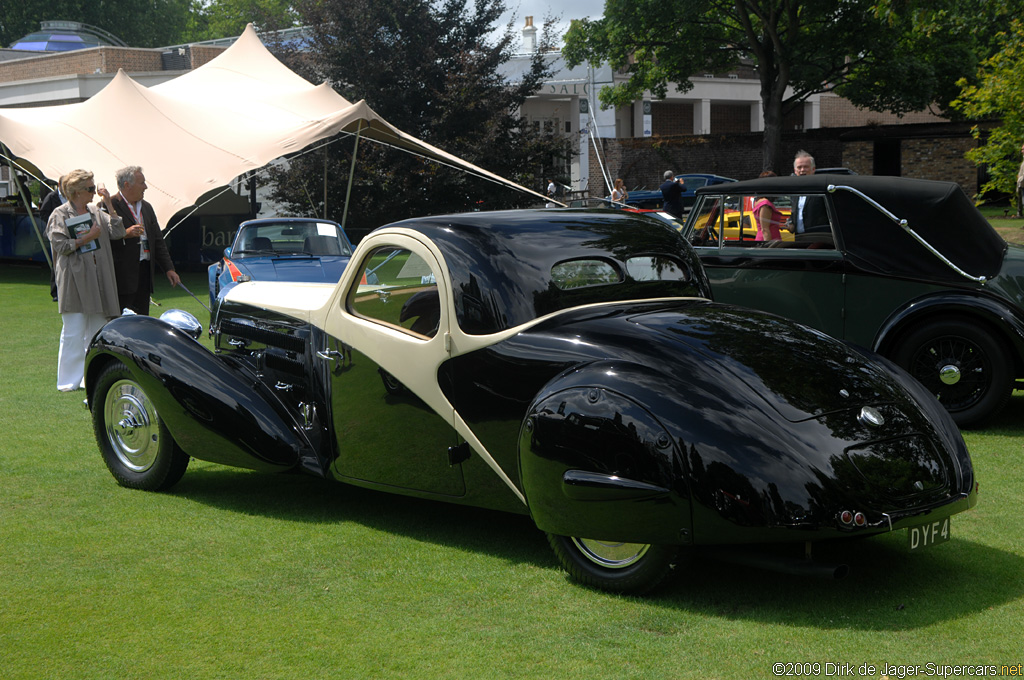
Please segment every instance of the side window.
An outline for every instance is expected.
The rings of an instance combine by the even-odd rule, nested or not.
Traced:
[[[691,244],[697,247],[712,248],[724,247],[822,249],[835,249],[835,244],[825,197],[820,195],[709,196],[702,201],[693,217],[693,230],[690,237]]]
[[[689,237],[691,245],[698,247],[705,247],[718,248],[722,231],[724,198],[720,196],[708,196],[700,201],[696,208],[692,211],[689,220],[692,225],[692,231]]]
[[[815,249],[835,249],[835,244],[826,199],[823,195],[798,195],[791,198],[791,214],[789,222],[794,234],[794,241],[798,247],[803,247]]]
[[[374,321],[420,336],[428,338],[437,335],[440,318],[440,302],[435,273],[421,257],[406,249],[394,247],[384,247],[373,250],[360,264],[362,272],[359,282],[349,292],[347,303],[349,311],[357,316]]]

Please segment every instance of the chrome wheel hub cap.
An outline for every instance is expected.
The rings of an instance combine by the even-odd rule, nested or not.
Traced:
[[[144,472],[154,465],[159,449],[159,422],[154,407],[140,387],[133,382],[128,380],[115,383],[107,393],[103,406],[106,435],[113,451],[121,463],[134,472]]]
[[[939,378],[942,383],[946,385],[955,385],[961,380],[961,372],[959,366],[948,364],[939,369]]]
[[[596,564],[606,568],[616,569],[628,567],[637,562],[650,548],[650,544],[624,543],[598,540],[573,538],[573,542],[583,555]]]

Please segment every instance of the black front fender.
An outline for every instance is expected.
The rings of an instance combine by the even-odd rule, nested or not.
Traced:
[[[146,316],[126,316],[113,320],[102,328],[93,340],[86,361],[86,386],[91,408],[96,409],[94,390],[98,377],[105,367],[116,360],[123,363],[154,404],[172,437],[186,453],[198,459],[257,470],[286,470],[315,457],[308,455],[310,444],[281,402],[242,364],[227,357],[215,355],[181,331],[157,319]]]

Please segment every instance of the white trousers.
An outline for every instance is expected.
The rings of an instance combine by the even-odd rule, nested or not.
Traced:
[[[58,361],[57,388],[62,391],[69,391],[84,387],[84,368],[86,352],[94,335],[107,322],[107,317],[97,314],[75,313],[62,313],[63,325],[60,338]]]

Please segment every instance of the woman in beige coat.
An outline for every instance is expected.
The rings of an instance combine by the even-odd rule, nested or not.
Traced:
[[[85,170],[74,170],[63,177],[63,192],[68,200],[53,211],[48,221],[46,232],[52,246],[58,297],[58,308],[63,320],[58,359],[57,388],[62,391],[70,391],[84,387],[84,365],[86,352],[93,336],[106,321],[119,315],[117,292],[109,240],[139,235],[126,232],[121,219],[113,210],[109,192],[101,186],[98,191],[109,213],[102,212],[97,205],[90,204],[97,191],[92,173]]]

